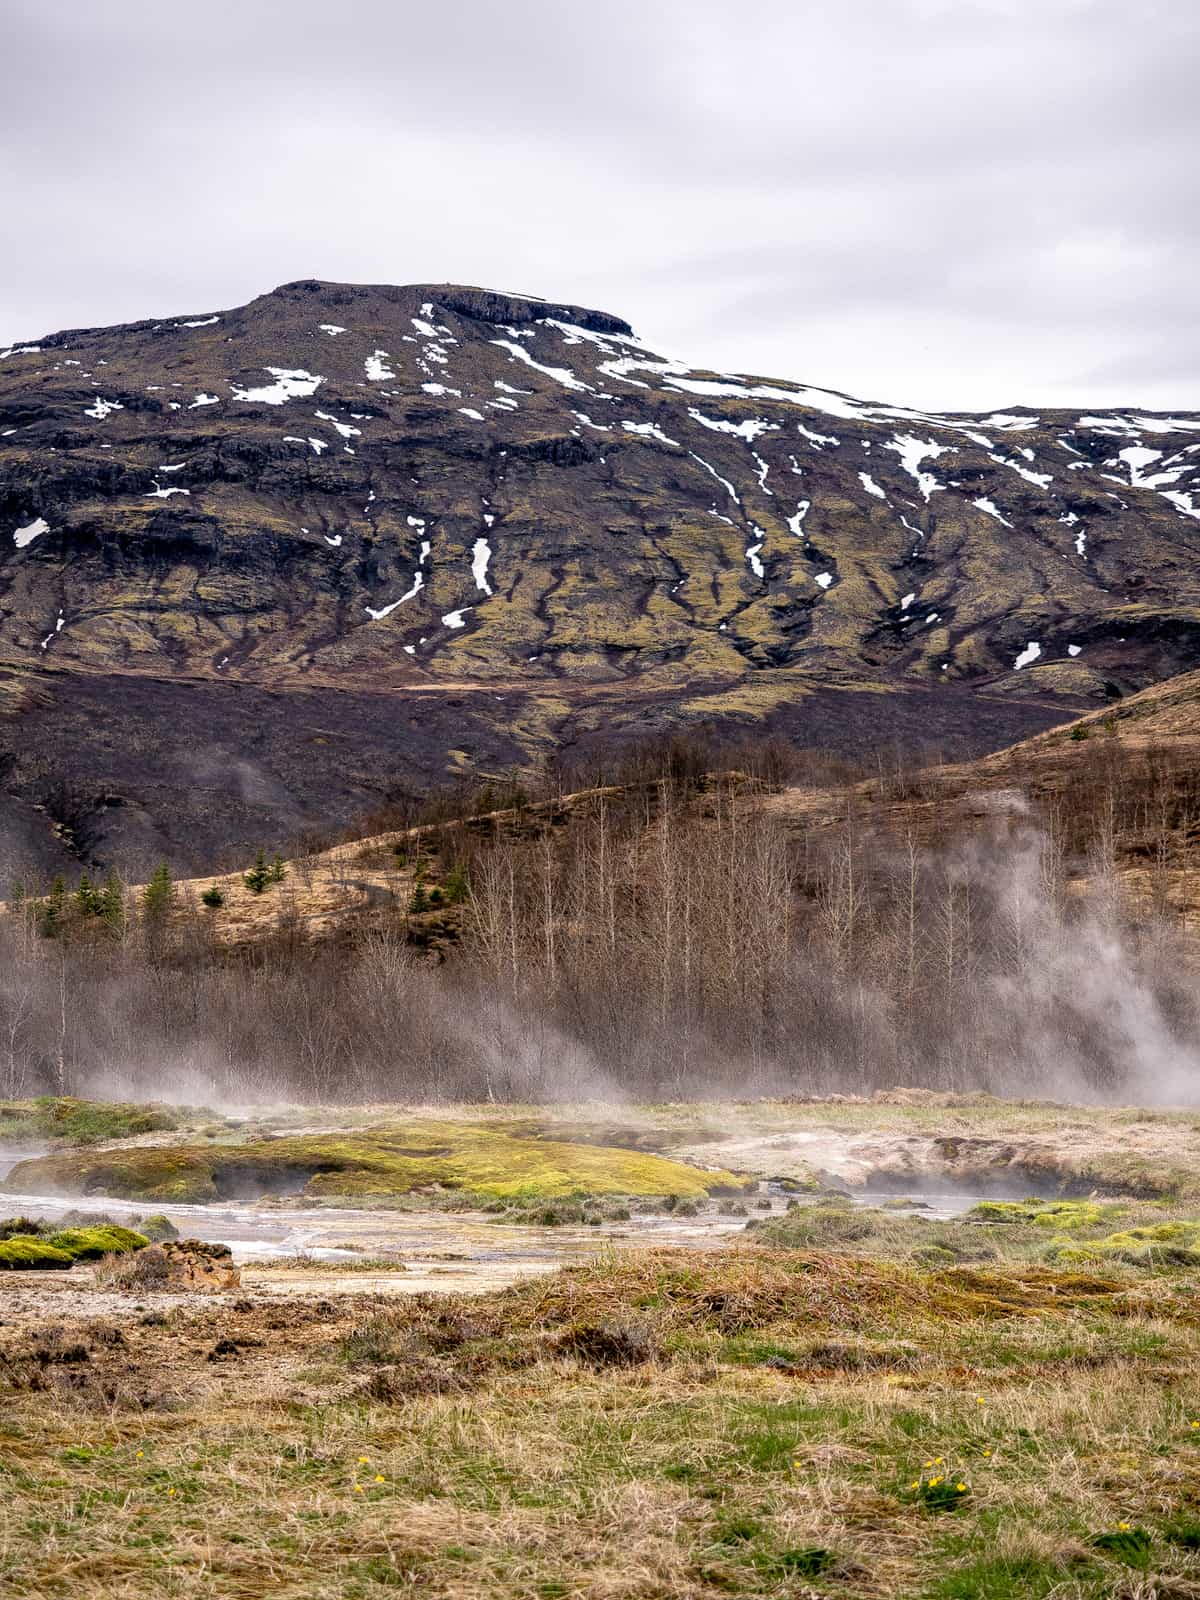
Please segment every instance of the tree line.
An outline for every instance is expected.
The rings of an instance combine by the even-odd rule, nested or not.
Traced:
[[[186,904],[162,868],[134,904],[115,879],[13,897],[0,927],[0,1093],[113,1092],[230,1103],[284,1095],[301,1101],[863,1093],[898,1084],[1068,1097],[1187,1098],[1200,1047],[1194,948],[1172,893],[1193,855],[1200,807],[1191,769],[1157,752],[1125,753],[1113,739],[1073,769],[1071,784],[1031,800],[1010,796],[985,823],[937,828],[937,785],[918,770],[824,775],[831,804],[806,814],[776,801],[796,769],[776,759],[713,771],[709,753],[671,749],[569,805],[494,790],[490,798],[516,802],[481,815],[477,794],[456,808],[433,796],[412,849],[408,889],[361,924],[319,944],[298,935],[280,899],[277,919],[251,949],[225,950],[207,934],[221,908]],[[253,893],[306,866],[261,854],[244,877]],[[62,936],[67,923],[92,927],[99,937]],[[452,935],[430,943],[431,912]]]

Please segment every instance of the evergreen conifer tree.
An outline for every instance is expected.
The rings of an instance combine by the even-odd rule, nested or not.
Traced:
[[[98,913],[109,927],[116,931],[123,930],[125,922],[125,899],[123,886],[115,872],[110,870],[107,876],[103,887],[98,896]]]
[[[156,868],[143,892],[143,900],[144,908],[148,916],[157,917],[165,913],[172,904],[174,892],[173,881],[169,866],[164,862]]]
[[[244,881],[247,888],[254,894],[258,895],[262,894],[270,881],[270,869],[266,864],[264,851],[260,849],[257,853],[253,867],[244,874]]]

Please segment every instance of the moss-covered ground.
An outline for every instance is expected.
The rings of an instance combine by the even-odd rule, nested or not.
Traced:
[[[642,1151],[515,1136],[504,1127],[426,1120],[378,1125],[374,1128],[213,1144],[173,1143],[70,1151],[24,1161],[13,1168],[0,1190],[49,1194],[103,1193],[131,1200],[187,1202],[301,1192],[309,1196],[384,1197],[436,1191],[488,1201],[521,1202],[583,1196],[669,1196],[694,1199],[755,1184],[728,1172],[703,1170]]]
[[[0,1591],[20,1597],[238,1599],[270,1593],[320,1600],[374,1600],[398,1592],[449,1600],[711,1600],[731,1596],[929,1600],[1177,1600],[1200,1593],[1200,1329],[1194,1278],[1021,1269],[933,1272],[830,1253],[744,1247],[705,1255],[676,1252],[613,1257],[487,1298],[250,1305],[243,1301],[46,1328],[0,1329]]]
[[[32,1270],[65,1269],[81,1261],[97,1261],[108,1255],[121,1254],[144,1247],[149,1241],[147,1237],[115,1224],[104,1224],[55,1230],[33,1224],[28,1232],[3,1229],[0,1238],[0,1270]]]
[[[1130,1200],[981,1202],[955,1220],[926,1220],[921,1211],[898,1200],[883,1208],[858,1207],[845,1197],[836,1195],[794,1205],[786,1214],[760,1220],[751,1218],[747,1225],[759,1242],[776,1247],[831,1250],[926,1266],[983,1263],[1170,1269],[1200,1266],[1200,1215],[1171,1202]]]

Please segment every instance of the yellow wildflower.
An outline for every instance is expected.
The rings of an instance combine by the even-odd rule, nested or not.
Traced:
[[[356,1482],[353,1487],[354,1487],[354,1492],[359,1493],[364,1493],[365,1491],[362,1484]]]
[[[381,1474],[376,1474],[374,1481],[377,1483],[384,1483],[386,1478]]]
[[[1118,1523],[1118,1529],[1121,1531],[1128,1531],[1131,1525],[1127,1522],[1123,1521]]]
[[[955,1486],[958,1493],[966,1492],[967,1486],[964,1482],[958,1482]]]

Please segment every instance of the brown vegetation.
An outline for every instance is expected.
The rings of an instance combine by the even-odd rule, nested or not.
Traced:
[[[1123,724],[1099,722],[1080,740],[1068,729],[974,765],[910,769],[881,757],[871,777],[776,746],[724,755],[685,742],[615,758],[572,793],[557,773],[535,797],[506,785],[438,797],[400,827],[292,860],[263,885],[246,875],[158,884],[125,896],[116,918],[89,911],[67,893],[14,903],[0,988],[0,1089],[9,1094],[120,1087],[187,1098],[538,1100],[612,1093],[681,1097],[730,1091],[812,1093],[910,1083],[941,1089],[1184,1098],[1198,1023],[1193,977],[1200,769],[1191,739],[1126,738]]]

